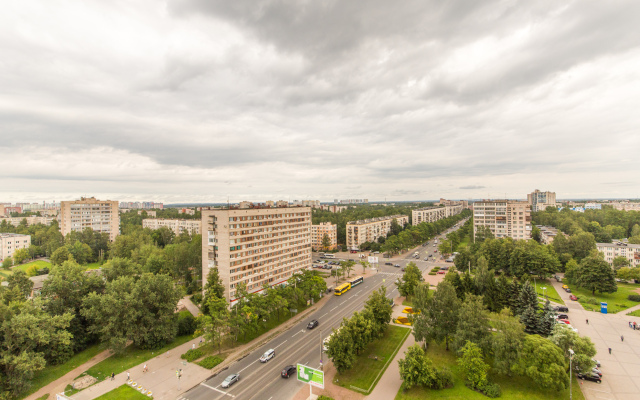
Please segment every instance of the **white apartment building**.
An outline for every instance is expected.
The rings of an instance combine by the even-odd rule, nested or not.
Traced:
[[[530,205],[526,201],[504,200],[485,200],[473,203],[474,227],[474,236],[480,226],[485,226],[489,227],[496,238],[510,237],[514,239],[522,239],[527,240],[531,238],[532,225],[531,227]]]
[[[584,205],[584,209],[587,210],[601,210],[602,208],[602,204],[598,203],[587,203]]]
[[[165,219],[147,218],[142,221],[143,228],[149,228],[155,230],[162,227],[166,227],[172,230],[176,236],[186,231],[187,232],[192,235],[201,233],[201,220],[195,219]]]
[[[457,214],[461,213],[464,207],[462,204],[456,204],[454,205],[448,205],[441,207],[428,207],[412,210],[412,225],[417,225],[423,222],[431,223]]]
[[[609,203],[615,210],[629,211],[640,211],[640,202],[613,202]]]
[[[26,220],[27,226],[38,224],[50,225],[56,218],[54,217],[46,217],[30,216],[28,217],[14,217],[0,218],[0,222],[5,221],[10,224],[16,227],[24,220]]]
[[[540,231],[541,242],[546,245],[551,244],[557,235],[561,234],[562,235],[567,236],[567,235],[555,228],[551,226],[547,226],[542,225],[537,227]]]
[[[312,242],[312,247],[314,251],[327,250],[333,250],[337,248],[337,225],[333,224],[329,222],[324,222],[317,225],[312,225],[312,236],[311,234]],[[325,233],[329,238],[330,244],[328,248],[324,250],[322,243]]]
[[[618,256],[622,256],[628,259],[630,267],[635,267],[640,266],[640,244],[630,244],[619,242],[614,243],[596,243],[597,250],[604,255],[604,259],[611,265],[613,265],[613,259]]]
[[[72,201],[62,201],[60,213],[60,227],[61,233],[65,236],[72,231],[82,232],[87,227],[95,231],[109,234],[110,241],[114,241],[119,232],[119,206],[118,201],[104,200],[98,200],[93,197]]]
[[[386,236],[390,230],[392,221],[395,220],[401,226],[406,226],[409,222],[409,217],[405,215],[391,215],[393,216],[388,216],[370,219],[348,222],[346,226],[346,244],[349,250],[359,249],[360,245],[366,242],[373,242],[382,236]]]
[[[138,210],[137,213],[138,215],[142,215],[143,212],[147,212],[146,213],[148,217],[153,217],[153,218],[157,217],[157,211],[153,210]],[[121,211],[123,210],[122,208]]]
[[[4,261],[8,257],[12,257],[16,250],[23,249],[27,249],[31,243],[31,239],[30,235],[26,235],[10,233],[0,233],[0,262]]]
[[[536,188],[533,192],[527,195],[527,201],[531,207],[531,211],[535,212],[540,211],[545,211],[547,206],[557,207],[556,198],[556,192],[544,191],[544,192],[537,189]]]
[[[202,234],[203,285],[211,268],[217,268],[225,289],[226,300],[233,304],[236,300],[236,291],[239,284],[244,283],[250,292],[260,292],[265,284],[273,286],[285,283],[295,272],[311,268],[311,207],[284,207],[280,208],[262,207],[245,209],[238,208],[202,210]]]

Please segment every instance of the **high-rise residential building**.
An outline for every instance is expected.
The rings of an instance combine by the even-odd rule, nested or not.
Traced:
[[[531,207],[531,211],[535,212],[540,211],[544,211],[549,206],[556,208],[558,206],[556,202],[556,193],[548,191],[543,192],[537,189],[536,188],[533,192],[527,195],[527,202]]]
[[[357,250],[364,242],[373,242],[382,236],[386,236],[389,231],[394,220],[401,226],[406,226],[409,222],[409,217],[405,215],[394,215],[377,218],[347,222],[346,229],[346,244],[349,250]]]
[[[440,207],[428,207],[412,210],[412,225],[417,225],[423,222],[433,222],[461,213],[464,207],[461,203],[456,205],[448,205]]]
[[[596,243],[597,250],[603,254],[605,260],[611,265],[613,265],[613,258],[620,256],[624,257],[628,260],[631,267],[636,267],[640,266],[640,244],[631,244],[620,242],[614,243]]]
[[[170,229],[177,235],[179,235],[185,231],[192,235],[201,233],[201,220],[197,219],[192,219],[188,220],[184,219],[165,219],[147,218],[142,221],[143,228],[149,228],[155,230],[165,226]]]
[[[62,201],[60,213],[60,227],[61,233],[65,236],[72,231],[82,232],[87,227],[93,229],[94,231],[108,234],[112,242],[119,233],[119,216],[118,201],[104,200],[99,200],[94,197],[88,198],[84,198],[74,201]]]
[[[23,249],[28,249],[31,243],[31,235],[26,235],[10,233],[0,233],[0,262],[4,261],[8,257],[13,257],[16,250]]]
[[[333,224],[329,222],[323,222],[318,225],[311,225],[312,233],[311,237],[312,241],[312,247],[314,251],[329,250],[333,250],[337,248],[337,225]],[[330,245],[326,250],[323,246],[323,239],[325,234],[328,236]]]
[[[474,236],[480,226],[484,226],[489,227],[491,231],[496,238],[510,237],[514,239],[530,239],[532,227],[531,225],[530,206],[528,202],[512,200],[485,200],[473,203],[474,229]]]
[[[294,273],[311,267],[311,209],[307,207],[255,207],[244,209],[239,208],[202,210],[202,235],[203,285],[211,268],[217,268],[224,287],[227,300],[233,304],[236,300],[236,291],[239,284],[244,283],[250,292],[261,291],[265,284],[272,286],[285,283]]]

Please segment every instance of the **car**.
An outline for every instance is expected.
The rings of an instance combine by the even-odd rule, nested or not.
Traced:
[[[438,252],[437,248],[435,251],[434,249],[434,253],[437,253]]]
[[[401,270],[403,272],[405,272],[405,267],[402,267]]]
[[[314,319],[309,322],[307,326],[307,329],[313,329],[319,325],[319,321]]]
[[[565,289],[569,288],[568,285],[563,285],[562,288]]]
[[[585,374],[581,373],[577,373],[577,377],[582,380],[586,380],[595,382],[600,383],[601,383],[601,378],[599,375],[592,372]]]
[[[260,359],[261,364],[262,363],[265,363],[275,357],[275,350],[273,349],[269,349],[264,353]]]
[[[569,318],[567,314],[559,314],[555,317],[558,319],[567,319]]]
[[[297,370],[295,365],[288,365],[284,367],[284,368],[281,372],[281,376],[282,378],[286,378],[288,379],[291,375],[295,374]]]
[[[571,293],[571,289],[569,288],[568,288],[564,290],[568,293]]]
[[[561,312],[567,312],[569,311],[568,307],[564,306],[556,306],[555,308],[554,306],[554,311]]]
[[[425,256],[424,261],[428,261],[428,257],[426,257]]]
[[[221,385],[223,388],[227,388],[231,386],[234,383],[238,382],[240,377],[239,373],[235,373],[230,375],[223,381]]]
[[[577,301],[577,297],[576,296],[572,294],[571,296],[570,294],[570,299],[573,301]]]
[[[442,270],[441,270],[436,273],[438,274],[446,274],[446,271]]]
[[[448,266],[443,266],[439,268],[442,270],[443,270],[447,271],[449,268]]]
[[[601,363],[597,360],[592,358],[592,360],[595,364],[597,368],[600,368],[601,367]]]
[[[398,268],[401,266],[399,264],[395,264],[394,267]]]
[[[385,265],[393,266],[393,263],[389,262],[386,262]]]
[[[558,321],[564,323],[568,325],[570,325],[570,321],[567,319],[558,319]]]
[[[603,374],[602,373],[597,367],[593,367],[595,368],[592,368],[591,372],[595,373],[596,374],[601,377],[602,377]]]
[[[429,257],[433,257],[433,254],[429,254]]]

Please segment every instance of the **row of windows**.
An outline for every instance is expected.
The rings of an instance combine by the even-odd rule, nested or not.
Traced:
[[[308,216],[311,214],[308,212],[301,212],[297,213],[293,213],[275,214],[259,215],[251,216],[229,217],[229,222],[240,221],[257,220],[261,220],[278,218],[289,217],[304,216]]]

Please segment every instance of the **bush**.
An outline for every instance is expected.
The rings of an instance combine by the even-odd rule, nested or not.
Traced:
[[[201,292],[199,292],[195,294],[191,297],[191,300],[194,304],[198,305],[202,302],[203,296]]]
[[[501,396],[501,389],[499,385],[494,383],[488,383],[482,388],[482,392],[488,397],[492,398],[496,398]]]
[[[217,356],[209,356],[197,363],[199,365],[204,368],[208,369],[212,369],[223,361],[223,359]]]
[[[318,396],[317,400],[334,400],[333,398],[323,395],[319,395],[321,396]]]
[[[628,300],[636,302],[640,302],[640,294],[629,294],[628,296]]]
[[[197,327],[197,323],[196,320],[191,313],[187,312],[182,312],[178,314],[177,326],[178,324],[178,335],[180,336],[192,334],[194,333]]]
[[[203,356],[205,354],[199,349],[190,349],[185,353],[181,355],[181,358],[184,359],[189,362],[192,362],[197,359]]]
[[[600,303],[596,298],[592,297],[587,297],[585,301],[589,304],[598,305],[600,305]]]
[[[433,389],[441,389],[453,387],[454,381],[452,372],[448,368],[444,367],[440,369],[436,369],[435,380],[432,386]]]
[[[429,275],[437,275],[437,272],[435,270],[431,270],[428,274]]]

